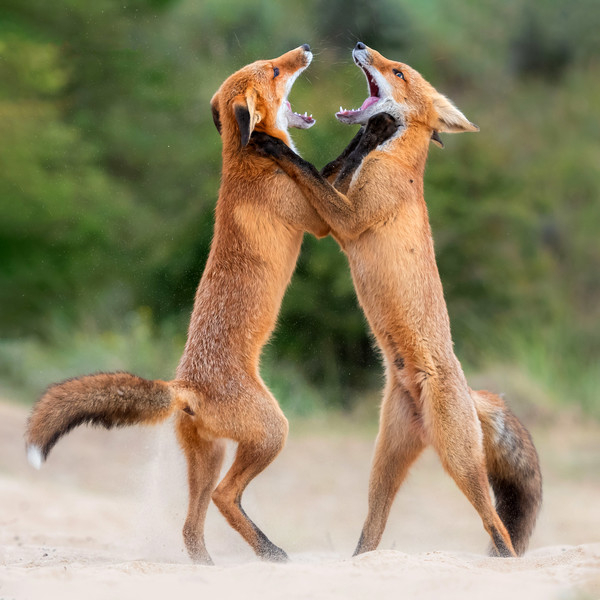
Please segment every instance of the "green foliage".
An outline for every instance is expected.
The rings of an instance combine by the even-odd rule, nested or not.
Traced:
[[[31,400],[39,396],[48,384],[85,373],[121,371],[128,371],[150,378],[171,379],[186,339],[169,323],[164,323],[159,327],[153,326],[149,309],[142,309],[138,312],[122,315],[119,329],[96,330],[92,325],[75,330],[57,323],[52,328],[52,341],[47,344],[33,338],[0,341],[0,378],[16,397]]]
[[[315,63],[296,85],[291,98],[294,109],[314,112],[318,126],[293,135],[303,155],[320,167],[338,154],[355,132],[332,118],[339,105],[360,105],[366,92],[364,77],[351,63],[349,51],[358,39],[417,68],[482,128],[478,135],[445,136],[446,150],[432,149],[426,175],[426,195],[459,358],[476,367],[497,361],[512,365],[513,360],[564,399],[598,412],[597,367],[600,354],[600,250],[596,231],[600,216],[600,123],[596,114],[600,101],[600,4],[595,0],[528,2],[524,0],[424,0],[416,3],[397,0],[311,0],[298,4],[234,0],[133,0],[128,2],[67,0],[4,0],[0,14],[0,380],[33,394],[52,380],[97,369],[125,368],[151,376],[170,377],[182,345],[193,295],[209,249],[220,168],[220,142],[207,103],[223,79],[246,62],[276,55],[308,41],[315,52]],[[285,299],[279,325],[264,358],[265,377],[281,400],[298,411],[323,404],[348,405],[380,384],[379,361],[355,297],[345,258],[332,239],[319,241],[307,236],[297,270]]]
[[[171,379],[186,341],[179,323],[164,321],[158,326],[154,324],[150,310],[146,307],[120,317],[120,323],[116,326],[99,331],[92,324],[75,329],[56,323],[52,326],[51,342],[42,342],[34,338],[8,339],[0,340],[0,395],[29,403],[39,397],[48,384],[86,373],[125,371],[149,378]],[[327,392],[335,395],[340,390],[317,388],[298,370],[295,363],[273,357],[268,352],[262,366],[262,374],[274,394],[279,398],[285,413],[296,416],[316,415],[324,408],[323,395]]]

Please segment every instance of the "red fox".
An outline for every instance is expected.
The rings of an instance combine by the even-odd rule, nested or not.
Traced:
[[[542,494],[539,459],[529,434],[498,395],[470,390],[453,348],[449,320],[434,254],[434,248],[423,191],[423,176],[430,140],[441,144],[438,132],[478,131],[449,100],[436,91],[420,74],[406,64],[389,60],[359,42],[353,52],[353,59],[366,76],[370,95],[358,110],[342,110],[335,116],[344,123],[365,125],[338,159],[326,166],[321,174],[279,140],[255,132],[252,143],[261,155],[270,157],[294,180],[323,219],[347,254],[358,298],[383,354],[387,378],[369,487],[369,510],[355,554],[377,548],[394,498],[409,469],[428,443],[434,446],[443,465],[478,512],[492,541],[491,554],[512,557],[525,551],[539,511]],[[495,492],[496,510],[491,502],[489,483]]]
[[[241,505],[242,494],[249,482],[273,461],[284,445],[289,423],[259,375],[259,356],[273,329],[284,292],[292,276],[305,230],[320,238],[330,231],[292,181],[269,160],[259,156],[246,145],[254,129],[268,133],[291,145],[287,127],[309,128],[315,121],[311,116],[294,113],[287,98],[293,83],[313,58],[306,44],[275,59],[258,61],[239,70],[224,82],[211,100],[213,120],[222,138],[222,182],[216,209],[214,236],[208,260],[195,297],[187,341],[174,381],[146,380],[127,373],[97,374],[75,378],[49,387],[32,410],[26,434],[29,461],[39,467],[59,438],[81,423],[110,427],[158,423],[174,413],[176,433],[188,461],[189,508],[182,534],[190,557],[200,563],[212,563],[204,543],[204,522],[211,497],[232,527],[238,531],[262,559],[287,560],[285,552],[272,543],[244,512]],[[225,438],[238,442],[237,453],[229,471],[215,490],[224,456]]]

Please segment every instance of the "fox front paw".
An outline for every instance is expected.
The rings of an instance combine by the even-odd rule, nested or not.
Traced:
[[[278,158],[282,156],[286,148],[287,148],[284,142],[264,132],[253,132],[250,140],[250,144],[257,154],[265,157],[274,158]]]
[[[398,129],[400,125],[396,120],[396,119],[387,113],[378,113],[369,119],[365,131],[365,135],[378,145],[389,139]]]

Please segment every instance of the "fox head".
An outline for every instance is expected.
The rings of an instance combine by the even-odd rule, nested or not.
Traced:
[[[315,121],[311,116],[294,113],[287,99],[294,82],[302,71],[310,64],[313,56],[307,43],[272,60],[259,60],[244,67],[229,77],[220,87],[211,100],[212,113],[215,126],[224,139],[235,138],[242,146],[246,146],[254,129],[266,132],[290,144],[291,142],[287,133],[288,127],[295,127],[305,129],[314,125]]]
[[[389,60],[376,51],[359,42],[353,50],[353,60],[366,76],[369,92],[369,96],[358,110],[341,110],[335,115],[339,121],[348,124],[364,124],[374,115],[381,112],[389,113],[404,124],[419,123],[431,129],[433,141],[443,147],[437,132],[455,133],[478,130],[450,100],[441,94],[416,71],[404,63]]]

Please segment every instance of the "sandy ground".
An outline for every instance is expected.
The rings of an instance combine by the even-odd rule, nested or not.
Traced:
[[[0,402],[0,600],[49,598],[74,599],[167,598],[299,598],[522,599],[594,600],[600,598],[600,426],[592,424],[557,423],[534,433],[542,460],[545,479],[545,504],[528,554],[522,559],[494,559],[486,557],[487,537],[476,514],[430,452],[418,462],[395,502],[380,550],[350,559],[366,512],[366,491],[374,434],[369,428],[343,423],[293,423],[287,447],[273,465],[251,484],[245,495],[245,508],[271,539],[289,552],[293,561],[283,566],[260,562],[212,506],[207,519],[207,544],[217,566],[204,568],[189,563],[180,536],[186,509],[185,467],[168,424],[154,429],[136,428],[112,432],[80,428],[61,441],[39,473],[26,464],[22,438],[27,411],[15,405]]]

